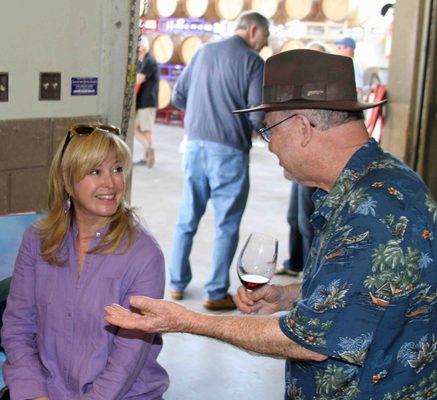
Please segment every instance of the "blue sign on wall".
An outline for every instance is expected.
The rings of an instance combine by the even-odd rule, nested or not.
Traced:
[[[71,78],[71,96],[82,96],[97,95],[98,77],[90,77],[88,78]]]

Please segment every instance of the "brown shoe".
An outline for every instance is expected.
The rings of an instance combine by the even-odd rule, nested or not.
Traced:
[[[182,290],[170,290],[170,296],[175,300],[182,300],[184,296],[184,291]]]
[[[236,309],[236,306],[231,295],[228,293],[224,299],[214,300],[210,299],[206,299],[203,304],[203,307],[209,310],[214,311],[219,311],[232,310]]]

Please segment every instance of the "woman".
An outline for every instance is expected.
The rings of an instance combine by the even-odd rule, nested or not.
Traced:
[[[80,125],[70,129],[63,145],[59,147],[51,166],[49,178],[49,214],[25,232],[17,258],[2,331],[2,342],[7,354],[4,372],[13,399],[48,399],[52,400],[93,399],[160,399],[168,386],[168,375],[156,360],[162,346],[161,336],[114,329],[103,321],[103,305],[118,301],[128,307],[130,295],[141,294],[162,299],[164,288],[164,262],[162,252],[153,237],[141,227],[131,208],[124,202],[125,186],[125,174],[131,167],[131,155],[117,128],[103,125]]]

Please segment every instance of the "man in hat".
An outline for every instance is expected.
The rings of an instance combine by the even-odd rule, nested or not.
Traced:
[[[344,38],[334,41],[334,45],[336,46],[336,50],[337,54],[350,57],[353,61],[354,65],[355,76],[355,80],[358,91],[361,91],[363,86],[363,73],[360,67],[354,58],[355,54],[356,43],[354,39],[350,37],[344,37]]]
[[[436,322],[437,275],[436,270],[437,249],[436,240],[437,205],[419,176],[403,163],[381,149],[374,139],[368,137],[361,111],[382,103],[365,104],[357,101],[353,65],[350,58],[307,50],[294,50],[273,56],[267,60],[264,74],[263,105],[238,112],[265,111],[267,126],[260,132],[269,144],[269,148],[278,158],[286,176],[303,184],[318,187],[314,195],[315,211],[311,218],[315,234],[301,289],[296,283],[287,286],[267,285],[254,291],[239,288],[236,300],[239,310],[252,315],[242,316],[211,316],[194,312],[171,302],[133,296],[131,303],[141,314],[131,312],[115,305],[106,308],[108,322],[122,327],[141,329],[147,332],[183,332],[212,337],[245,349],[267,355],[286,358],[286,399],[375,399],[435,398],[437,377]],[[288,314],[280,316],[256,316],[252,314],[270,314],[288,309]]]

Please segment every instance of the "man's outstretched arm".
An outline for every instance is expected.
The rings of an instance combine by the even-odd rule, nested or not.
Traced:
[[[164,300],[157,300],[142,296],[135,296],[131,298],[130,304],[139,312],[132,312],[118,305],[114,305],[105,307],[106,315],[105,320],[114,325],[129,329],[138,329],[151,333],[162,333],[177,332],[195,334],[210,337],[236,346],[243,349],[271,356],[312,361],[326,361],[326,356],[309,350],[290,340],[281,330],[279,326],[278,318],[265,316],[218,316],[193,312],[175,303]]]

